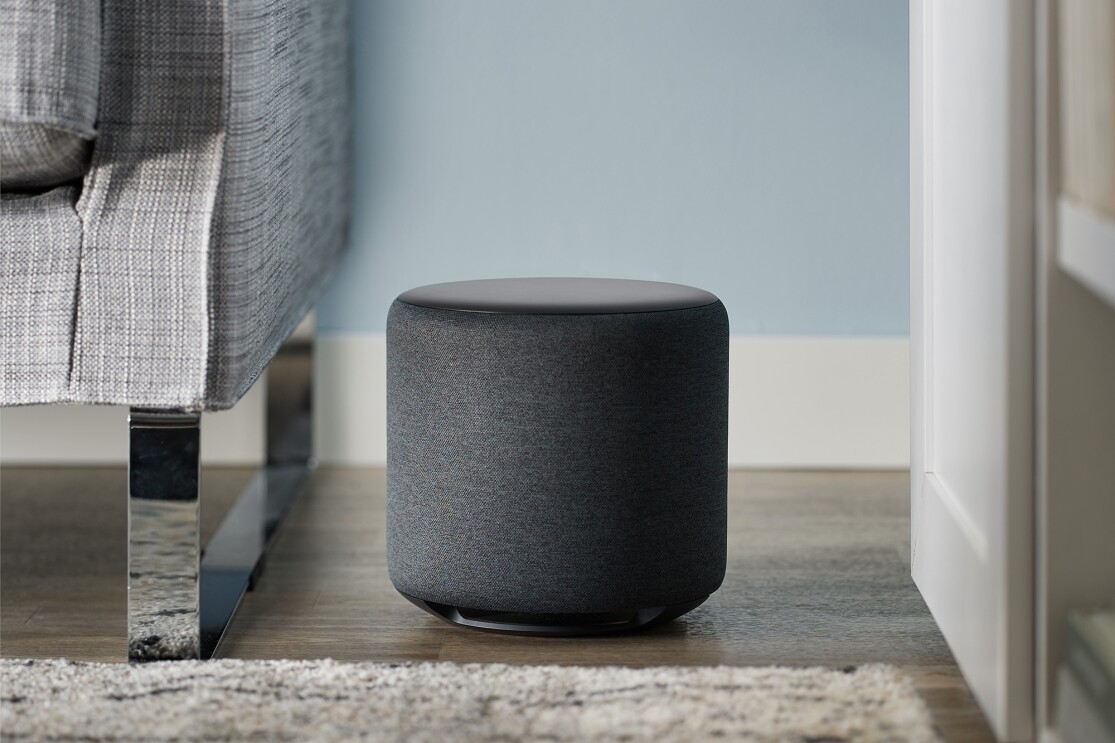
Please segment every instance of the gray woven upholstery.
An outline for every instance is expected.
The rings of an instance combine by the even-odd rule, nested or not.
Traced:
[[[102,11],[102,54],[96,135],[90,167],[76,204],[80,261],[66,385],[42,385],[37,378],[8,371],[11,356],[0,359],[5,375],[19,379],[18,390],[6,388],[0,404],[70,401],[166,408],[217,409],[230,407],[250,386],[281,343],[315,301],[344,244],[348,203],[347,1],[343,0],[105,0]],[[31,346],[41,341],[29,323],[26,336],[14,340]],[[5,283],[4,312],[18,316],[24,309],[10,303]]]
[[[77,189],[62,187],[40,195],[31,196],[4,194],[0,199],[0,286],[4,287],[0,301],[0,399],[9,404],[38,402],[42,397],[62,398],[67,397],[73,317],[80,247],[81,225],[73,206]]]
[[[0,188],[43,188],[80,177],[85,172],[89,142],[95,135],[100,56],[100,2],[96,0],[0,0],[0,21],[4,25],[0,49]]]
[[[392,582],[403,593],[428,601],[480,610],[537,613],[604,612],[665,606],[701,599],[719,588],[725,569],[728,317],[720,301],[692,309],[604,314],[513,314],[432,309],[395,301],[388,316],[388,564]]]
[[[222,166],[224,73],[223,9],[220,2],[131,2],[105,2],[103,40],[106,53],[103,60],[99,129],[91,171],[77,208],[84,226],[71,381],[73,398],[85,402],[192,408],[203,405],[208,348],[208,271],[211,223]]]
[[[346,1],[301,0],[283,3],[241,0],[228,6],[235,39],[240,39],[232,67],[228,129],[222,167],[222,184],[213,225],[215,241],[230,248],[213,253],[210,305],[214,306],[206,399],[213,402],[237,400],[318,297],[344,243],[349,197],[349,108]]]
[[[90,150],[90,139],[74,134],[70,131],[39,124],[12,124],[0,121],[0,172],[2,176],[1,188],[16,190],[40,190],[80,178],[86,169]]]

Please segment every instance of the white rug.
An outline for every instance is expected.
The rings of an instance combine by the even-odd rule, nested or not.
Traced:
[[[255,661],[169,662],[141,665],[0,660],[0,729],[4,740],[43,739],[248,741],[253,740],[331,741],[360,739],[390,741],[775,741],[823,743],[842,741],[936,742],[928,711],[907,677],[891,666],[873,665],[848,670],[767,668],[602,668],[431,663],[403,665],[322,661]]]

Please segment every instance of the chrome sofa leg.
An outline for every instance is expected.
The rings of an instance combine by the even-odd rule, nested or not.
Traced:
[[[280,435],[269,441],[267,463],[257,471],[205,547],[199,554],[199,492],[200,414],[187,412],[132,409],[129,419],[130,439],[129,474],[129,526],[128,661],[212,658],[216,654],[245,591],[250,590],[263,569],[265,554],[302,490],[314,465],[311,456],[311,414],[308,395]],[[285,394],[276,385],[269,385],[269,408]],[[279,353],[299,353],[295,347]]]
[[[128,660],[197,659],[200,655],[199,613],[200,413],[134,409],[129,414],[128,521]]]
[[[272,456],[264,467],[257,471],[206,546],[201,564],[200,658],[209,659],[215,656],[244,593],[252,588],[263,569],[265,555],[307,480],[311,466],[310,458],[292,461],[277,460]],[[309,449],[309,429],[308,424],[297,427],[305,432],[307,453]]]

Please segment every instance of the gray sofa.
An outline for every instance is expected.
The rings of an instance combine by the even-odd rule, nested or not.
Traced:
[[[136,574],[151,538],[136,538],[136,528],[145,524],[161,535],[169,510],[193,498],[196,523],[196,445],[199,411],[229,408],[244,394],[316,300],[346,243],[349,177],[347,0],[0,0],[0,405],[55,403],[119,404],[132,407],[131,657],[204,657],[214,649],[197,625],[138,629],[136,603],[155,601],[149,608],[157,616],[189,581],[189,551],[163,561],[183,574],[173,591],[136,585]],[[202,562],[200,614],[206,611],[205,566]]]

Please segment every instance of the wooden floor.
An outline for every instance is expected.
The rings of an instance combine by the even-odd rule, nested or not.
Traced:
[[[333,658],[346,660],[655,665],[661,664],[802,665],[846,666],[874,662],[896,663],[912,675],[946,741],[989,741],[993,739],[909,575],[908,488],[906,475],[890,473],[731,473],[729,564],[724,586],[703,607],[664,627],[636,635],[589,639],[547,639],[500,636],[451,627],[421,612],[393,591],[386,573],[384,542],[385,480],[383,470],[318,470],[273,551],[257,589],[246,597],[221,654],[241,658]],[[5,657],[55,657],[115,661],[125,655],[125,474],[123,469],[55,469],[5,468],[0,476],[0,653]],[[251,473],[225,469],[204,473],[203,520],[210,533]]]

